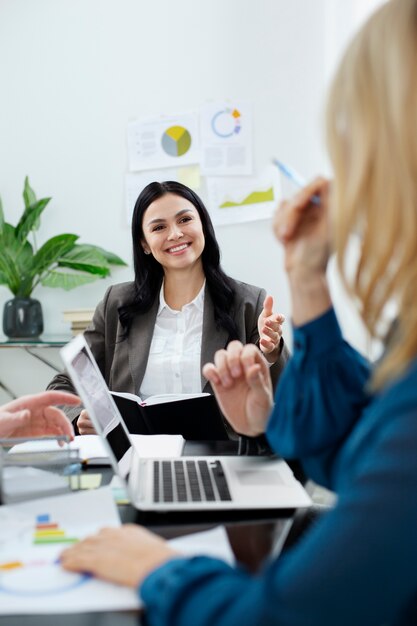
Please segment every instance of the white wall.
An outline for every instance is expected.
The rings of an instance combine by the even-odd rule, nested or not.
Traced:
[[[22,210],[21,192],[26,174],[38,195],[54,197],[43,215],[39,242],[57,233],[76,232],[82,241],[97,244],[116,252],[130,263],[130,236],[124,213],[124,175],[127,170],[126,122],[144,115],[179,112],[216,98],[247,99],[253,101],[255,168],[262,169],[275,154],[295,165],[307,178],[326,169],[321,120],[324,86],[327,80],[329,46],[327,13],[329,0],[152,0],[2,0],[0,4],[0,189],[7,220],[15,224]],[[234,277],[263,286],[275,296],[277,309],[290,315],[288,292],[282,268],[282,254],[271,233],[270,220],[216,228],[225,270]],[[62,309],[95,306],[109,283],[131,279],[132,267],[114,272],[112,280],[102,281],[67,292],[39,287],[33,294],[43,303],[46,333],[69,332],[62,320]],[[0,285],[0,310],[10,294]]]

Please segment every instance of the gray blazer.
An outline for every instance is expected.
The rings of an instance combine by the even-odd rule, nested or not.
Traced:
[[[85,337],[109,387],[113,391],[129,392],[136,394],[140,388],[146,369],[159,303],[158,297],[149,311],[136,317],[133,322],[127,340],[122,339],[124,330],[119,321],[118,308],[132,299],[133,283],[129,282],[110,286],[95,311],[92,322],[85,332]],[[265,290],[248,284],[232,280],[236,295],[234,320],[237,326],[238,338],[243,343],[257,343],[259,338],[257,322],[266,294]],[[212,360],[216,351],[226,347],[228,336],[226,330],[216,328],[213,303],[206,287],[204,305],[201,356],[201,366]],[[47,389],[74,391],[71,380],[65,372],[54,376]],[[288,351],[282,340],[281,354],[278,360],[270,369],[274,388],[281,372],[289,356]],[[80,412],[80,407],[75,407],[65,410],[70,420],[75,420]],[[201,373],[202,390],[213,394],[210,384]]]

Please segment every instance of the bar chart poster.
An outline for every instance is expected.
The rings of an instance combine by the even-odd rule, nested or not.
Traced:
[[[157,169],[167,167],[178,167],[198,163],[200,159],[199,144],[199,131],[198,116],[196,112],[175,115],[145,118],[128,123],[128,152],[129,170],[133,172],[149,169]]]
[[[232,176],[249,175],[253,174],[252,159],[252,107],[250,103],[242,101],[231,102],[223,101],[205,103],[200,110],[201,146],[201,164],[202,174],[208,176]]]
[[[280,178],[274,166],[269,166],[259,176],[243,177],[208,177],[207,184],[208,203],[211,217],[214,224],[220,225],[268,219],[272,216],[281,197],[280,188]]]
[[[77,611],[90,611],[132,608],[139,606],[135,592],[94,579],[90,574],[65,571],[58,561],[62,551],[87,536],[95,533],[104,525],[116,526],[120,524],[110,489],[107,488],[36,500],[20,504],[0,507],[0,614],[73,613]]]

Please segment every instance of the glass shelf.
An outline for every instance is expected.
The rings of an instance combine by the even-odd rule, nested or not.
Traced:
[[[8,338],[4,335],[0,335],[0,349],[19,349],[30,356],[34,359],[43,363],[59,374],[63,370],[63,365],[56,360],[48,349],[60,348],[67,344],[72,338],[70,334],[66,335],[50,335],[45,334],[36,338]],[[0,389],[4,390],[10,398],[16,398],[15,394],[8,384],[4,380],[0,380]]]
[[[71,335],[45,335],[35,338],[8,338],[3,335],[0,335],[0,347],[9,348],[27,348],[58,347],[62,347],[72,339]]]

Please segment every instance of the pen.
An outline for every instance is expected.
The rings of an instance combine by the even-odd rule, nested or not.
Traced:
[[[284,165],[282,162],[277,159],[273,158],[272,161],[275,166],[281,171],[281,173],[294,183],[301,188],[307,184],[305,180],[294,170],[288,166]],[[310,200],[313,204],[320,205],[320,197],[317,195],[313,195]]]

